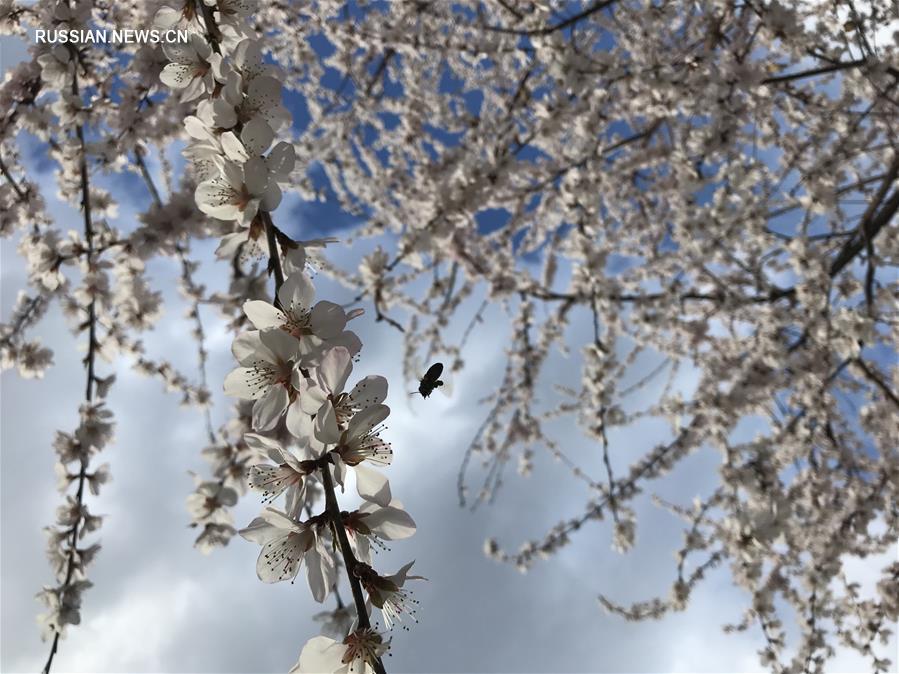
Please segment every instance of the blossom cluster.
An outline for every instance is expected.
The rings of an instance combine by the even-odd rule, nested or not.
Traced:
[[[59,458],[56,468],[59,486],[66,495],[55,526],[49,529],[48,555],[57,582],[37,595],[48,609],[39,619],[53,645],[44,670],[49,671],[67,625],[78,624],[81,595],[91,585],[86,572],[100,545],[82,545],[81,540],[100,526],[100,519],[91,513],[87,501],[109,477],[108,465],[91,466],[92,457],[111,441],[112,414],[103,402],[115,378],[97,373],[99,359],[131,358],[137,371],[160,378],[168,390],[180,391],[186,404],[202,405],[210,398],[203,383],[196,385],[168,361],[150,356],[138,335],[154,326],[162,312],[162,296],[146,274],[146,262],[157,255],[177,255],[186,236],[209,236],[208,224],[193,202],[193,184],[186,194],[172,188],[171,167],[162,166],[170,198],[164,202],[143,161],[150,143],[167,144],[182,127],[178,101],[148,100],[158,72],[151,47],[113,44],[106,50],[84,50],[75,45],[37,45],[31,48],[31,57],[5,72],[0,91],[0,236],[17,237],[28,288],[21,290],[11,314],[0,327],[0,369],[15,368],[24,378],[40,378],[59,356],[31,334],[57,303],[78,339],[87,338],[83,361],[87,372],[81,424],[74,433],[59,433],[55,445]],[[78,30],[94,25],[128,25],[144,20],[138,7],[98,7],[86,0],[44,0],[25,6],[7,2],[0,5],[0,32],[24,35],[34,26]],[[119,213],[113,194],[99,186],[94,176],[99,172],[133,172],[143,176],[154,205],[139,216],[142,224],[130,232],[112,226]],[[19,143],[23,135],[46,149],[46,163],[54,168],[58,199],[78,214],[75,221],[50,216],[42,182],[30,179]],[[122,60],[130,60],[128,72],[121,73]]]
[[[418,576],[409,575],[411,562],[392,575],[381,575],[372,568],[372,551],[387,542],[412,536],[416,524],[393,495],[387,478],[373,466],[390,466],[394,450],[380,435],[388,416],[386,378],[368,375],[349,387],[349,380],[363,343],[347,324],[362,313],[316,297],[314,285],[306,270],[306,248],[327,242],[296,242],[276,228],[271,215],[280,203],[282,186],[289,181],[295,160],[293,145],[275,138],[292,119],[281,101],[281,86],[273,66],[264,62],[261,43],[249,35],[243,20],[255,3],[222,0],[198,7],[191,1],[180,8],[162,7],[155,17],[156,25],[177,26],[195,31],[189,44],[163,47],[170,62],[161,70],[160,81],[181,92],[182,101],[196,101],[196,112],[184,120],[191,141],[184,151],[197,175],[196,202],[202,212],[233,225],[217,251],[220,256],[266,257],[275,279],[275,300],[251,299],[242,304],[249,329],[235,336],[231,349],[239,365],[224,380],[224,393],[247,402],[249,432],[208,449],[221,472],[217,481],[199,481],[188,502],[196,524],[205,526],[198,544],[207,547],[227,538],[232,525],[227,507],[234,504],[241,485],[227,467],[243,467],[252,455],[264,459],[247,466],[248,488],[261,493],[266,507],[239,535],[262,546],[255,571],[262,582],[294,581],[303,565],[313,598],[320,603],[336,588],[341,561],[354,592],[356,623],[339,641],[323,635],[307,642],[293,671],[384,671],[380,658],[390,643],[368,621],[371,604],[380,609],[385,629],[415,614],[415,602],[405,584]],[[334,487],[343,488],[351,471],[362,505],[353,511],[340,511]],[[313,515],[316,497],[323,492],[325,511]],[[358,603],[364,589],[369,603]],[[271,505],[283,497],[282,507]]]
[[[694,11],[682,5],[587,2],[558,7],[549,2],[391,4],[343,18],[339,1],[307,13],[296,29],[307,40],[271,41],[276,59],[294,75],[287,82],[308,104],[311,122],[296,145],[299,163],[320,166],[340,207],[365,216],[358,236],[396,236],[396,252],[378,251],[364,259],[357,273],[333,272],[342,282],[373,301],[377,316],[404,330],[407,376],[414,376],[416,355],[441,351],[465,361],[463,348],[490,316],[508,328],[505,366],[485,400],[489,410],[463,461],[459,493],[462,504],[497,503],[508,463],[518,461],[521,475],[538,474],[543,458],[560,462],[586,491],[584,506],[514,549],[489,540],[485,552],[524,571],[578,540],[578,533],[607,519],[614,548],[624,551],[639,543],[634,501],[693,454],[713,448],[721,456],[720,482],[698,509],[679,507],[688,527],[672,597],[642,604],[629,617],[647,617],[682,608],[705,568],[726,564],[735,583],[751,594],[752,620],[767,635],[764,662],[774,670],[822,667],[837,639],[855,649],[878,671],[886,667],[870,645],[886,637],[892,597],[882,591],[866,612],[829,587],[848,558],[884,552],[895,543],[899,523],[887,495],[896,483],[897,368],[895,307],[899,201],[894,89],[897,79],[896,13],[878,5],[771,2],[748,5],[721,3]],[[777,616],[785,603],[802,618],[795,663],[779,643]],[[619,445],[622,432],[641,437],[640,424],[651,419],[670,428],[668,438],[639,447]],[[591,446],[581,453],[567,437],[564,454],[557,430],[578,424]],[[274,33],[294,19],[284,7],[260,22]],[[886,526],[893,542],[847,523],[871,522],[872,515]],[[310,199],[319,195],[321,182],[310,170],[298,188]],[[747,424],[758,425],[761,438],[740,438]],[[326,76],[354,86],[321,86]]]
[[[303,271],[289,276],[278,291],[276,304],[254,301],[245,303],[246,314],[256,329],[237,336],[231,348],[239,364],[225,379],[225,393],[252,402],[251,423],[254,432],[243,435],[246,444],[267,456],[269,462],[249,466],[249,486],[269,504],[284,496],[283,508],[268,506],[239,535],[262,546],[255,571],[262,582],[293,581],[304,564],[312,596],[321,603],[337,584],[338,548],[350,578],[367,592],[370,603],[380,609],[386,629],[415,613],[415,603],[404,583],[419,576],[408,575],[411,562],[392,575],[382,576],[371,568],[373,547],[383,547],[385,541],[407,538],[415,532],[415,523],[393,495],[387,478],[376,468],[391,465],[394,451],[381,435],[390,408],[384,404],[389,386],[382,376],[367,376],[348,386],[361,341],[345,326],[355,315],[324,299],[314,303],[313,284]],[[312,640],[303,649],[295,671],[338,671],[352,661],[362,670],[375,669],[388,644],[365,621],[338,643],[325,635]],[[333,485],[343,487],[351,470],[362,505],[353,511],[339,511]],[[312,516],[308,489],[319,482],[325,492],[325,512]],[[285,427],[293,446],[266,435]]]
[[[78,543],[88,534],[96,531],[102,523],[102,517],[92,514],[82,498],[85,484],[93,495],[99,495],[101,485],[109,481],[109,463],[89,469],[90,460],[111,442],[114,426],[111,413],[102,402],[82,404],[80,411],[81,422],[73,433],[58,432],[54,444],[57,455],[56,471],[58,490],[65,494],[75,485],[77,493],[66,495],[66,502],[57,509],[57,520],[55,525],[46,529],[48,537],[47,555],[59,585],[45,586],[37,596],[46,606],[47,612],[39,616],[44,638],[65,634],[66,625],[76,625],[80,623],[81,594],[93,584],[87,580],[86,571],[100,549],[98,542],[84,547]],[[97,390],[104,395],[106,390]]]

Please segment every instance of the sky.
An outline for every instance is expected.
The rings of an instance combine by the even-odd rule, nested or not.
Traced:
[[[459,508],[455,482],[463,454],[484,416],[478,400],[501,380],[508,329],[506,319],[493,309],[465,352],[466,369],[455,378],[452,397],[409,398],[416,384],[402,379],[402,344],[394,330],[367,314],[353,324],[365,346],[352,378],[382,373],[390,382],[388,431],[396,455],[387,473],[394,493],[417,521],[418,533],[376,557],[375,568],[390,573],[414,558],[414,571],[428,578],[411,586],[420,605],[420,622],[408,632],[395,631],[387,672],[758,672],[759,632],[724,635],[721,624],[739,621],[748,595],[730,584],[726,569],[715,570],[699,588],[687,610],[656,622],[630,623],[604,613],[596,598],[601,593],[624,604],[666,593],[674,576],[674,553],[681,543],[682,522],[641,499],[638,508],[637,546],[628,556],[612,552],[609,523],[590,523],[577,533],[572,544],[525,575],[483,556],[484,539],[494,536],[508,550],[542,534],[556,521],[581,513],[588,495],[561,466],[538,454],[532,478],[509,477],[495,504],[473,511]],[[104,546],[88,576],[95,584],[84,596],[81,621],[61,643],[53,670],[59,672],[279,672],[292,667],[304,642],[320,631],[312,616],[323,609],[311,597],[301,575],[296,584],[263,584],[254,575],[258,546],[238,538],[206,557],[195,551],[185,501],[193,486],[189,470],[209,475],[199,451],[206,445],[202,416],[122,361],[98,366],[101,376],[115,371],[118,379],[108,398],[117,423],[115,440],[97,460],[111,463],[112,482],[88,502],[93,512],[105,515],[102,530],[86,539]],[[55,489],[53,435],[75,429],[84,378],[79,352],[60,312],[54,308],[34,333],[55,351],[55,364],[42,380],[22,380],[12,371],[3,372],[0,388],[0,671],[38,672],[50,646],[40,641],[35,593],[53,580],[45,557],[43,527],[51,523],[62,498]],[[190,326],[175,285],[179,269],[173,260],[157,260],[148,265],[154,286],[165,291],[164,317],[143,339],[150,357],[169,359],[184,372],[194,374],[194,346],[183,338]],[[650,491],[683,504],[713,488],[719,458],[713,451],[702,451],[688,458]],[[210,354],[208,374],[215,396],[215,425],[227,419],[230,406],[219,385],[233,365],[229,336],[214,310],[203,309]],[[619,474],[641,452],[663,438],[664,428],[649,423],[611,437],[613,463]],[[0,320],[6,320],[25,275],[12,240],[0,241]],[[561,441],[593,476],[603,476],[601,457],[576,428],[562,428]],[[228,268],[213,260],[214,241],[194,247],[203,264],[199,279],[213,289],[223,287]],[[137,181],[105,178],[129,194],[120,207],[119,222],[126,223],[149,202]],[[59,222],[78,226],[77,213],[53,200],[53,176],[35,173]],[[854,565],[849,572],[871,593],[870,573],[895,559],[894,554]],[[327,232],[296,199],[280,207],[300,219],[299,232]],[[244,526],[262,509],[257,497],[249,493],[234,511],[237,527]],[[374,242],[336,249],[328,257],[338,264],[353,264]],[[840,652],[827,671],[862,672],[868,667],[851,653]],[[349,299],[347,292],[317,276],[318,296],[340,302]],[[0,42],[0,67],[8,68],[24,54],[6,38]],[[556,357],[552,364],[562,376],[579,372],[578,359]],[[571,325],[572,340],[590,328],[584,321]],[[678,383],[687,392],[695,375],[686,371]],[[352,489],[341,497],[341,504],[353,504]]]

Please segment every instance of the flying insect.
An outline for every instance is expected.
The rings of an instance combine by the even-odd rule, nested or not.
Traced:
[[[418,389],[418,393],[424,398],[428,398],[435,389],[444,385],[444,383],[440,378],[443,371],[443,363],[437,362],[430,366],[425,375],[421,378]]]

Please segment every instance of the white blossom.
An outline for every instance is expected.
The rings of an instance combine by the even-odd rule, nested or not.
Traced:
[[[385,654],[389,648],[389,641],[385,642],[382,635],[371,629],[362,629],[351,632],[341,643],[326,636],[314,637],[305,644],[296,665],[290,670],[291,674],[369,674],[375,672],[374,665],[375,660]]]
[[[299,360],[299,343],[290,335],[278,328],[244,333],[234,340],[232,351],[240,366],[231,372],[225,379],[224,390],[227,395],[254,401],[252,416],[252,427],[258,431],[271,430],[286,411],[288,412],[288,424],[292,424],[292,418],[302,414],[297,399],[297,387],[301,376],[297,364]]]

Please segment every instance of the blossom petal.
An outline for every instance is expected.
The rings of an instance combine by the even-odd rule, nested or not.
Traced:
[[[252,412],[252,424],[254,429],[260,431],[272,430],[275,426],[287,407],[289,402],[288,392],[283,385],[276,384],[269,387],[265,392],[254,404]]]
[[[385,540],[398,540],[410,537],[416,532],[415,522],[405,510],[391,506],[385,507],[377,508],[366,517],[364,522],[372,531]]]
[[[406,580],[414,580],[412,579],[428,580],[421,576],[409,576],[408,572],[416,560],[413,560],[405,565],[394,574],[386,578],[395,583],[397,586],[402,587]]]
[[[343,346],[347,348],[350,354],[354,356],[359,353],[362,347],[362,342],[354,332],[346,330],[335,337],[327,339],[331,346]]]
[[[300,533],[307,530],[299,523],[290,518],[284,513],[272,507],[266,507],[261,514],[260,517],[271,524],[282,529],[294,531]]]
[[[282,312],[271,304],[262,300],[251,300],[244,303],[243,308],[244,312],[252,324],[258,329],[263,330],[269,328],[278,328],[286,323],[287,319],[283,312]]]
[[[264,118],[260,117],[253,117],[244,127],[241,133],[240,140],[250,155],[256,157],[264,153],[270,146],[274,138],[274,132]]]
[[[243,438],[248,447],[258,452],[267,456],[276,463],[282,463],[284,460],[284,455],[288,453],[277,440],[259,434],[251,433],[244,433]]]
[[[340,432],[337,421],[336,412],[331,401],[329,399],[319,410],[315,417],[314,426],[315,435],[318,440],[326,444],[336,443],[340,437]]]
[[[270,173],[274,175],[278,178],[286,178],[293,171],[295,163],[295,152],[294,148],[291,144],[282,141],[275,145],[275,146],[266,158],[266,164]]]
[[[268,172],[264,160],[258,157],[253,157],[245,162],[243,169],[244,173],[243,179],[249,193],[257,197],[263,196],[266,192],[269,183],[268,176]],[[271,208],[265,208],[262,210],[274,210]]]
[[[305,504],[306,481],[303,481],[302,483],[290,486],[287,491],[286,498],[286,513],[288,517],[298,518]]]
[[[311,306],[315,293],[314,287],[305,273],[297,273],[288,277],[282,285],[278,293],[278,298],[282,306],[290,313],[294,314],[298,311],[303,311],[308,310]]]
[[[354,466],[356,481],[357,491],[360,497],[383,507],[387,507],[392,499],[389,483],[386,477],[376,470],[366,467],[361,464]]]
[[[321,604],[327,597],[333,584],[331,580],[332,573],[330,573],[333,563],[329,555],[321,553],[317,547],[313,547],[307,551],[306,555],[307,573],[307,579],[314,599]]]
[[[385,419],[389,416],[390,410],[388,406],[381,404],[370,406],[353,416],[348,425],[348,433],[351,438],[358,438],[368,433]]]
[[[208,140],[212,138],[212,135],[206,125],[196,116],[187,116],[184,121],[186,130],[191,137],[198,140]]]
[[[347,468],[346,464],[337,452],[332,452],[331,455],[333,462],[331,467],[332,473],[335,483],[339,484],[343,490],[345,483]]]
[[[254,400],[258,398],[264,390],[259,384],[259,376],[256,368],[244,367],[238,367],[231,371],[226,377],[224,381],[224,393],[229,396],[235,397],[246,400]]]
[[[270,76],[266,75],[252,78],[247,89],[246,102],[246,107],[255,110],[269,122],[273,128],[280,128],[284,124],[286,113],[289,120],[289,114],[282,104],[282,86],[280,81]]]
[[[221,134],[220,139],[221,145],[225,155],[233,161],[242,163],[248,161],[250,157],[243,145],[234,133],[230,131],[225,133]]]
[[[282,191],[276,182],[272,181],[268,181],[264,191],[261,195],[260,208],[264,211],[270,212],[274,210],[279,206],[282,199]]]
[[[334,395],[342,393],[348,378],[352,371],[352,359],[346,347],[336,347],[329,350],[323,358],[317,371],[319,383],[322,384],[323,389]]]
[[[274,540],[270,541],[263,546],[257,561],[256,569],[258,578],[264,582],[271,583],[287,580],[293,580],[298,573],[303,557],[300,534],[289,534]]]
[[[259,330],[252,330],[237,335],[232,343],[232,353],[240,364],[249,366],[261,360],[271,363],[273,363],[277,360],[271,350],[262,343]]]
[[[177,63],[169,63],[163,69],[159,76],[161,81],[168,86],[175,89],[181,89],[186,87],[193,81],[195,69],[194,64]]]
[[[262,517],[257,517],[246,527],[237,532],[246,540],[259,544],[264,545],[273,539],[279,537],[286,535],[285,530],[274,525],[267,521]]]
[[[307,438],[313,435],[314,429],[313,423],[311,415],[305,412],[301,405],[303,398],[303,394],[301,391],[299,399],[292,402],[289,406],[287,411],[286,424],[288,430],[295,438]]]
[[[309,379],[303,378],[297,387],[299,394],[300,405],[305,413],[311,415],[316,414],[328,398],[329,392],[321,386],[314,383]]]
[[[362,410],[374,405],[381,404],[386,399],[388,390],[388,383],[385,377],[377,375],[372,375],[364,378],[356,384],[350,394],[354,404],[359,406]]]
[[[346,314],[343,308],[335,303],[323,300],[317,303],[311,312],[310,321],[310,326],[317,336],[327,340],[337,336],[343,332],[346,326]]]
[[[298,352],[299,344],[295,337],[280,329],[265,330],[260,332],[260,339],[263,345],[266,346],[277,359],[282,362],[286,362],[295,359]]]
[[[155,14],[153,22],[154,27],[164,30],[171,28],[177,24],[182,19],[182,12],[166,6],[162,6]]]
[[[317,636],[306,642],[295,666],[290,670],[291,674],[308,673],[330,673],[335,672],[343,666],[343,658],[346,652],[345,645],[327,637]]]

